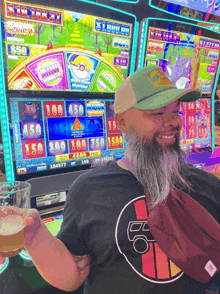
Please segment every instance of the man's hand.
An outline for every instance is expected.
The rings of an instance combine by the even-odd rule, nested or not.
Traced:
[[[217,97],[220,99],[220,89],[217,89],[216,92]]]
[[[5,263],[6,259],[7,258],[0,257],[0,265]]]
[[[25,234],[25,244],[23,245],[30,245],[30,243],[33,238],[38,231],[41,226],[42,222],[39,214],[37,210],[35,209],[29,209],[25,211],[24,211],[22,215],[24,217],[24,221],[26,225]]]
[[[3,208],[1,206],[0,213],[0,217],[7,215],[11,215],[13,214],[22,216],[26,225],[25,230],[25,239],[24,246],[27,245],[29,245],[31,241],[35,235],[38,231],[41,226],[42,222],[39,214],[37,210],[35,209],[22,209],[8,206]],[[0,256],[0,264],[2,264],[5,262],[5,258],[4,258]],[[18,253],[14,254],[17,255],[17,254]],[[12,255],[9,256],[12,257]]]

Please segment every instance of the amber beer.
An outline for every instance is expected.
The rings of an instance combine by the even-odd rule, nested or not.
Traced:
[[[24,248],[24,244],[25,224],[22,217],[19,215],[14,215],[12,214],[0,219],[0,256],[3,257],[11,257],[17,255]]]

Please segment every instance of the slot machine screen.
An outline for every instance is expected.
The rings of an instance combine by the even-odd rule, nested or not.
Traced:
[[[132,48],[134,24],[129,22],[112,19],[93,15],[77,10],[73,3],[73,11],[67,10],[33,4],[22,3],[14,1],[4,1],[4,15],[2,20],[3,32],[3,38],[5,46],[5,62],[8,90],[15,91],[50,91],[100,93],[114,93],[118,87],[129,74]],[[84,5],[84,9],[91,6],[91,4],[78,1],[77,5]],[[103,16],[105,11],[103,7]],[[59,7],[63,4],[59,3]]]
[[[204,29],[200,30],[193,26],[185,24],[180,24],[173,22],[159,21],[162,25],[149,25],[147,35],[144,62],[144,66],[159,65],[172,82],[176,85],[178,89],[187,89],[196,88],[202,91],[202,97],[211,97],[216,77],[218,71],[220,46],[219,34],[209,31]],[[213,35],[217,38],[207,37]]]
[[[28,175],[32,176],[36,173],[46,172],[54,171],[58,173],[71,168],[71,171],[78,170],[84,166],[89,167],[105,164],[107,161],[122,157],[125,151],[125,144],[122,132],[117,129],[114,119],[113,99],[80,99],[74,100],[62,98],[63,99],[45,98],[10,98],[10,107],[12,120],[13,136],[15,155],[16,175]]]
[[[180,144],[183,151],[188,152],[192,151],[194,146],[201,151],[203,150],[207,150],[207,148],[211,148],[212,144],[211,127],[211,98],[203,98],[193,102],[180,103],[180,114],[182,118],[183,124],[180,135]]]
[[[55,236],[57,235],[60,229],[61,225],[63,221],[63,215],[61,214],[55,214],[57,215],[52,215],[48,217],[43,216],[42,219],[42,220],[45,224],[52,235]]]
[[[213,23],[220,23],[220,1],[218,0],[210,0],[212,1],[204,0],[195,0],[197,1],[191,0],[186,1],[174,0],[150,0],[150,6],[152,6],[157,9],[165,11],[169,13],[174,14],[179,16],[197,21],[201,21]]]
[[[181,130],[181,135],[180,142],[182,150],[187,153],[193,151],[195,146],[199,151],[211,150],[212,144],[212,102],[211,98],[213,94],[213,88],[215,84],[219,67],[219,59],[220,45],[219,34],[202,28],[191,25],[191,24],[152,19],[148,19],[142,22],[142,29],[146,23],[145,35],[142,35],[142,43],[145,47],[139,57],[139,69],[141,66],[149,66],[158,65],[178,89],[187,89],[196,88],[201,90],[203,96],[199,100],[192,102],[181,103],[180,108],[180,112],[183,122],[183,126]]]
[[[2,133],[1,120],[0,121],[0,155],[3,154],[4,154],[3,142],[2,137]]]

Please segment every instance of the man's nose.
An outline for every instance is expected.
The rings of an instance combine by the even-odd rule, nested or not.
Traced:
[[[164,128],[166,128],[170,126],[175,127],[181,126],[182,122],[182,120],[180,116],[175,113],[176,114],[170,114],[166,115],[164,122]]]

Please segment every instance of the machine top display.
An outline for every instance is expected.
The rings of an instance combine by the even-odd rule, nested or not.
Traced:
[[[130,73],[130,67],[134,27],[133,23],[126,22],[112,18],[106,18],[97,13],[94,15],[92,11],[88,14],[74,7],[72,11],[33,4],[26,4],[18,2],[5,0],[4,3],[4,15],[2,19],[2,23],[3,29],[2,36],[5,46],[5,59],[8,90],[26,91],[30,90],[35,91],[51,91],[74,92],[99,93],[114,93],[118,87]]]
[[[218,0],[187,0],[183,1],[179,0],[149,0],[149,5],[155,8],[180,17],[193,20],[199,22],[197,21],[205,22],[216,23],[220,23],[220,1]]]

